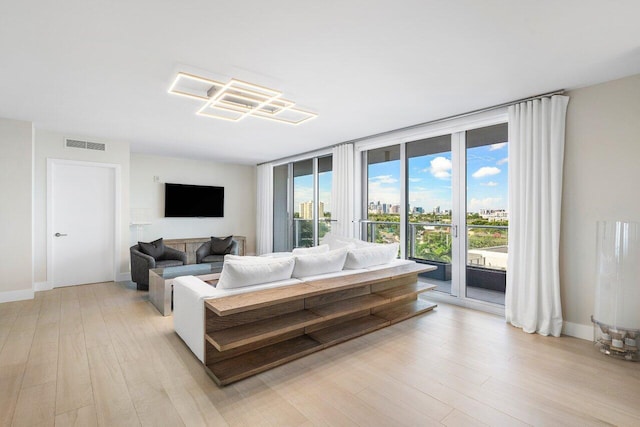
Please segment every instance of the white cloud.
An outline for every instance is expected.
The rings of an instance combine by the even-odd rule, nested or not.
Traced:
[[[409,178],[409,182],[418,182],[422,181],[422,178]]]
[[[504,205],[502,198],[498,197],[496,198],[490,198],[478,199],[472,198],[469,203],[468,208],[468,212],[477,212],[482,209],[506,209],[505,203]]]
[[[493,151],[498,150],[503,148],[508,144],[505,142],[501,142],[503,143],[498,143],[490,145],[489,151]]]
[[[507,163],[508,163],[508,158],[504,158],[499,160],[496,162],[497,165],[501,165]]]
[[[481,185],[492,187],[498,186],[498,183],[493,181],[490,181],[486,183],[481,183]]]
[[[385,203],[399,204],[400,196],[400,191],[399,187],[393,186],[381,186],[379,182],[371,182],[370,180],[368,188],[368,197],[370,201]]]
[[[452,169],[452,161],[444,157],[439,156],[430,161],[430,165],[429,172],[435,177],[439,179],[449,179],[451,176],[450,170]]]
[[[472,176],[477,179],[498,174],[502,171],[499,168],[495,167],[488,167],[484,166],[486,167],[482,167],[472,174]]]
[[[369,183],[374,182],[384,184],[392,184],[398,182],[398,179],[392,177],[394,176],[391,175],[378,175],[380,176],[370,177],[369,179]]]

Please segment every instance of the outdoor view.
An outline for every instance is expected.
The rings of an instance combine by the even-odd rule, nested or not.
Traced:
[[[294,179],[293,183],[294,189],[294,215],[294,247],[309,247],[314,245],[314,218],[318,217],[318,240],[330,231],[331,221],[332,156],[318,158],[318,208],[314,200],[313,182],[314,184],[312,159],[294,163]]]
[[[489,127],[467,132],[466,167],[466,178],[467,286],[486,286],[490,289],[503,292],[503,285],[490,283],[496,281],[491,272],[503,272],[497,282],[503,282],[507,264],[507,242],[508,214],[507,171],[508,145],[506,141],[506,124],[500,129]],[[450,291],[452,252],[452,168],[451,135],[407,143],[407,213],[408,217],[407,240],[407,257],[438,265],[438,271],[433,277],[445,285],[439,290]],[[368,240],[378,242],[400,242],[400,167],[399,150],[391,147],[369,151],[368,159],[368,221],[366,231]],[[458,232],[464,232],[464,226]]]

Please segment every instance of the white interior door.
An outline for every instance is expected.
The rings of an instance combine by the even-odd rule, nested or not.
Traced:
[[[115,279],[114,257],[115,237],[115,172],[113,168],[97,166],[59,163],[52,163],[50,177],[52,181],[50,193],[50,227],[48,231],[51,235],[51,271],[54,287],[110,281]]]

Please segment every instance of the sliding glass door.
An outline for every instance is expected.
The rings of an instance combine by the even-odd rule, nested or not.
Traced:
[[[452,229],[453,207],[451,134],[407,143],[406,153],[407,159],[407,252],[408,258],[436,266],[437,270],[421,275],[437,286],[436,290],[451,294],[453,247]]]
[[[367,218],[362,222],[362,231],[364,240],[380,243],[387,243],[400,242],[401,188],[401,174],[400,145],[395,145],[388,147],[367,151],[365,160],[367,177],[366,185],[367,199],[363,217]]]
[[[274,167],[274,252],[290,251],[297,247],[308,247],[317,245],[320,238],[330,230],[331,222],[332,156],[323,156],[280,165]]]
[[[451,133],[363,151],[363,189],[367,190],[363,202],[364,217],[361,238],[374,242],[400,242],[405,258],[436,266],[436,270],[421,275],[420,279],[436,285],[436,290],[453,296],[503,305],[506,276],[508,211],[507,180],[507,123],[494,125]]]
[[[465,282],[466,297],[504,305],[508,249],[508,164],[508,127],[506,123],[467,131],[465,136],[466,160],[466,257]]]

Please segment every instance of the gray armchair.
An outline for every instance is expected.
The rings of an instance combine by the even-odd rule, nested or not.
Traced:
[[[156,258],[146,254],[141,251],[139,245],[135,245],[130,248],[131,271],[132,281],[136,283],[138,290],[149,290],[149,271],[150,269],[184,265],[187,264],[187,254],[181,251],[165,246],[163,252]]]
[[[215,253],[212,249],[212,241],[206,242],[199,247],[196,251],[196,263],[203,263],[222,262],[226,254],[238,255],[239,251],[239,245],[236,240],[232,240],[229,248],[222,253]]]

